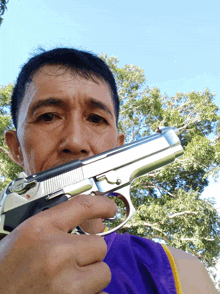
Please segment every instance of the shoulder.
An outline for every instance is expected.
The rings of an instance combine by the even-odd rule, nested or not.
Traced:
[[[204,265],[200,262],[198,258],[181,250],[167,246],[171,253],[175,261],[178,272],[183,293],[192,293],[211,294],[218,293]]]

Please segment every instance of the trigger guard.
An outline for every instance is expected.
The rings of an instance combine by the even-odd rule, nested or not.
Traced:
[[[127,217],[120,225],[114,228],[110,229],[105,229],[103,232],[95,234],[102,237],[103,237],[114,232],[124,226],[124,225],[132,216],[135,212],[135,209],[132,204],[130,200],[125,197],[120,193],[111,192],[103,195],[103,196],[107,197],[111,196],[115,196],[115,197],[119,196],[124,203],[125,204]],[[70,233],[79,234],[83,234],[90,235],[89,233],[85,232],[82,228],[78,226]],[[116,216],[112,218],[106,218],[105,220],[109,221],[113,221],[116,220],[117,216]]]
[[[117,216],[116,216],[112,218],[105,218],[106,221],[111,221],[109,222],[114,221],[117,219]]]
[[[90,235],[90,234],[86,232],[79,226],[77,226],[73,231],[73,233],[81,235],[83,234]],[[114,196],[116,197],[122,195],[118,193],[116,193],[110,192],[112,193],[107,193],[103,195],[105,197]],[[113,218],[105,218],[106,221],[115,221],[117,218],[116,214]]]

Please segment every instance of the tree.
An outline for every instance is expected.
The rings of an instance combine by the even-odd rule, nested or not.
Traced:
[[[0,25],[1,25],[3,20],[2,17],[4,13],[7,8],[6,5],[8,2],[7,0],[0,0]]]
[[[185,150],[184,156],[177,159],[174,163],[163,168],[158,171],[150,172],[147,176],[134,181],[132,189],[132,200],[137,210],[133,218],[121,231],[153,239],[158,238],[163,240],[169,245],[192,253],[200,259],[207,267],[214,266],[220,253],[220,236],[219,232],[220,220],[211,200],[201,200],[201,193],[208,184],[208,175],[218,176],[220,160],[219,121],[220,122],[219,109],[213,102],[214,94],[208,90],[197,92],[193,91],[187,94],[179,93],[172,97],[160,93],[158,88],[149,89],[145,82],[144,70],[133,65],[126,65],[122,68],[117,67],[119,60],[113,56],[109,58],[105,55],[100,55],[110,67],[116,77],[121,103],[121,107],[119,129],[126,134],[127,142],[150,134],[161,126],[174,126],[179,128],[181,142]]]
[[[9,112],[9,109],[11,93],[13,89],[13,85],[9,83],[9,85],[0,88],[0,190],[3,190],[13,179],[17,178],[19,172],[23,171],[22,170],[14,161],[13,163],[13,159],[6,144],[4,140],[4,134],[6,130],[10,129],[14,129],[12,123],[11,116]]]
[[[201,193],[208,184],[208,175],[217,177],[220,163],[220,138],[219,134],[220,124],[219,108],[213,103],[214,94],[207,89],[199,92],[191,92],[186,94],[178,93],[172,97],[160,93],[159,89],[155,87],[151,89],[146,85],[144,71],[139,67],[132,65],[126,65],[122,68],[118,67],[119,60],[113,56],[109,58],[105,55],[100,56],[105,60],[112,70],[116,78],[121,104],[119,130],[125,133],[128,142],[153,133],[160,126],[174,126],[179,128],[181,142],[185,151],[183,156],[177,159],[174,163],[156,171],[148,173],[145,177],[140,178],[133,183],[131,193],[133,203],[136,208],[136,214],[132,219],[121,231],[148,238],[163,240],[168,245],[190,252],[199,258],[207,268],[215,265],[220,254],[220,220],[212,201],[201,199]],[[0,106],[1,111],[0,115],[1,119],[0,150],[0,165],[1,173],[5,180],[1,184],[1,188],[5,187],[8,182],[16,178],[21,169],[7,158],[8,150],[2,137],[4,131],[12,125],[8,111],[10,92],[13,86],[9,85],[0,89],[0,98],[2,102]]]

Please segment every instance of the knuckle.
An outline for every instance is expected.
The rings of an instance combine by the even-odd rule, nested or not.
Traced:
[[[94,240],[93,242],[97,245],[96,246],[100,248],[100,252],[102,253],[102,251],[105,256],[107,252],[107,245],[103,237],[102,237],[95,235],[90,236],[95,239]]]
[[[50,274],[52,277],[56,273],[58,269],[62,269],[70,267],[75,267],[77,266],[75,262],[74,261],[75,251],[73,246],[63,245],[64,244],[60,244],[55,246],[50,246],[50,250],[47,250],[47,253],[45,257],[44,264],[46,272]],[[70,252],[70,248],[71,250],[71,255]]]
[[[106,280],[106,282],[109,284],[111,282],[112,274],[110,269],[108,265],[104,262],[103,263],[104,270],[106,275],[105,274]]]
[[[107,197],[104,197],[100,195],[97,192],[97,195],[95,197],[90,195],[79,195],[74,198],[76,199],[78,204],[79,204],[83,211],[88,212],[94,212],[101,211],[110,216],[114,216],[118,209],[117,205],[112,200]]]
[[[39,215],[36,215],[26,220],[17,227],[17,229],[22,236],[29,239],[31,238],[36,239],[38,239],[45,229],[45,224],[44,220],[39,217]]]
[[[90,196],[80,195],[82,196],[78,197],[78,203],[81,209],[86,212],[93,210],[93,205],[92,200]]]

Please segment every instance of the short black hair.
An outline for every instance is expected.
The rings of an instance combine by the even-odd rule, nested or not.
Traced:
[[[54,65],[59,64],[63,66],[71,69],[78,74],[88,79],[94,80],[94,76],[100,80],[104,80],[110,87],[113,101],[116,119],[116,125],[118,121],[119,111],[119,100],[116,83],[113,75],[111,71],[107,65],[102,59],[91,53],[84,51],[71,48],[57,48],[47,51],[43,50],[40,54],[38,54],[31,58],[29,60],[22,68],[18,77],[12,94],[11,105],[11,113],[13,122],[16,129],[17,129],[18,117],[18,112],[25,94],[26,87],[30,83],[35,72],[45,65]]]

